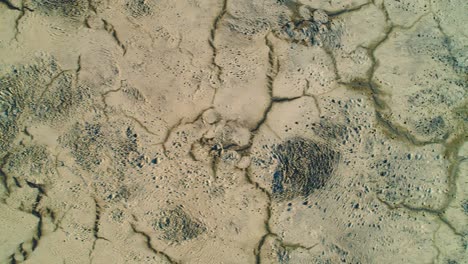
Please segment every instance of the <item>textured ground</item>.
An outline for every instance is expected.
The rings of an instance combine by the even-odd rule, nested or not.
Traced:
[[[205,0],[0,0],[0,263],[368,263],[468,263],[468,104],[468,3],[463,0]]]

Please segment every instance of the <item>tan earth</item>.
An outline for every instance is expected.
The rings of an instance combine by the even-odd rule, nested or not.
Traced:
[[[0,263],[60,264],[107,263],[422,263],[468,264],[468,26],[468,1],[462,0],[17,0],[0,0]]]

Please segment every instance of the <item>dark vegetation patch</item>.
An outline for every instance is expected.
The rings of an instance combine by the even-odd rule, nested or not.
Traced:
[[[100,124],[87,123],[83,124],[76,123],[64,138],[61,139],[65,146],[69,148],[77,164],[78,164],[85,169],[92,170],[101,163],[104,156],[104,150],[106,146],[105,141],[105,137],[102,132]]]
[[[138,135],[129,127],[113,130],[106,126],[106,127],[99,123],[91,123],[85,122],[84,124],[76,123],[68,133],[60,139],[62,143],[65,147],[69,148],[77,163],[83,168],[87,170],[93,170],[102,163],[103,158],[107,156],[112,158],[114,165],[114,170],[122,172],[127,166],[134,167],[141,167],[145,161],[144,156],[139,152],[138,145]]]
[[[447,130],[446,124],[443,117],[441,116],[437,116],[433,118],[423,118],[418,121],[415,125],[415,128],[420,134],[425,135],[429,135],[436,138],[445,138],[447,133],[448,128]]]
[[[462,205],[462,208],[465,214],[468,215],[468,200],[464,200],[461,205]]]
[[[332,149],[327,145],[315,142],[311,140],[302,138],[292,138],[276,146],[273,154],[278,163],[276,170],[273,176],[273,193],[275,198],[282,199],[290,199],[301,196],[306,197],[313,193],[314,190],[324,187],[327,182],[333,174],[340,159],[340,153]]]
[[[43,13],[49,15],[57,15],[65,17],[72,18],[84,17],[88,13],[89,9],[89,0],[33,0],[32,3],[34,9],[38,9]]]
[[[53,112],[55,108],[51,106],[47,100],[47,88],[52,79],[59,73],[59,67],[53,59],[40,59],[29,65],[19,65],[6,68],[0,78],[0,135],[0,155],[3,156],[9,148],[12,141],[23,128],[22,116],[34,116],[38,106],[51,108],[49,113]],[[44,93],[42,97],[40,93]]]
[[[23,147],[9,155],[7,161],[5,165],[5,171],[10,175],[15,176],[33,181],[35,181],[35,178],[41,178],[48,174],[52,172],[53,162],[50,157],[49,153],[45,147],[40,145],[30,145],[32,146]]]
[[[150,5],[148,4],[148,0],[128,0],[125,5],[126,9],[130,14],[133,17],[139,17],[146,16],[152,14],[152,9]]]
[[[162,211],[159,218],[153,223],[153,229],[161,231],[162,235],[161,238],[163,239],[172,241],[180,243],[180,242],[193,239],[197,237],[206,231],[206,228],[201,221],[195,219],[189,215],[179,206],[174,209],[166,210]]]

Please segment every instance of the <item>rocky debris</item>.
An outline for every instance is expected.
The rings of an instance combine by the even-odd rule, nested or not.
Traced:
[[[339,46],[339,42],[341,33],[340,24],[330,19],[326,12],[322,10],[315,10],[309,19],[304,19],[290,21],[283,25],[281,28],[280,36],[294,42],[309,46],[318,46],[335,47]]]

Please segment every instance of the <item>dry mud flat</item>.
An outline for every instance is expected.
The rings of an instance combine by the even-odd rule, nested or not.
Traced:
[[[373,0],[338,0],[334,1],[288,0],[236,1],[194,0],[184,1],[142,0],[0,0],[0,263],[415,263],[468,263],[468,149],[467,138],[468,4],[461,0]]]

